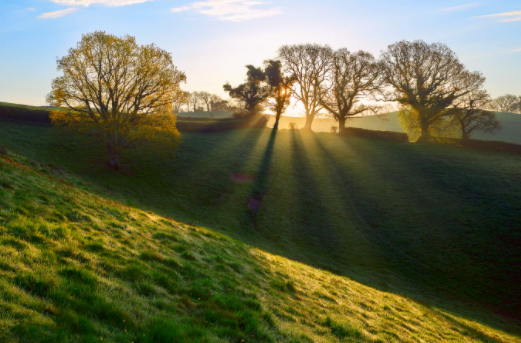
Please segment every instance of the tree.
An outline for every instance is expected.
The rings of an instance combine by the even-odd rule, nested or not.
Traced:
[[[449,111],[452,119],[455,124],[461,132],[461,137],[463,141],[470,139],[473,133],[480,131],[488,133],[493,133],[501,129],[501,125],[497,118],[496,114],[492,112],[484,110],[491,101],[489,94],[485,90],[480,90],[468,94],[458,99],[458,101],[454,103],[454,108]]]
[[[376,113],[379,108],[377,105],[365,104],[360,103],[362,99],[372,95],[382,87],[381,67],[370,53],[362,51],[352,53],[345,49],[340,49],[334,53],[332,60],[330,69],[327,80],[322,86],[320,93],[320,105],[330,113],[339,123],[339,134],[344,133],[346,129],[345,124],[347,119],[367,112],[371,112]]]
[[[457,99],[480,89],[486,79],[478,72],[469,72],[458,59],[454,52],[445,45],[440,43],[428,44],[423,41],[402,41],[389,46],[387,51],[382,54],[381,63],[384,79],[391,90],[385,92],[385,100],[397,102],[404,106],[410,106],[414,118],[421,129],[420,141],[427,141],[431,139],[429,127],[441,118],[447,114],[445,110]]]
[[[199,107],[200,101],[199,92],[193,92],[190,94],[189,101],[189,111],[191,107],[192,110],[193,108],[193,112],[197,112]]]
[[[312,124],[315,117],[322,109],[319,93],[322,85],[326,80],[333,54],[333,50],[328,46],[322,46],[315,44],[307,44],[303,45],[298,45],[284,46],[279,49],[279,58],[283,61],[284,71],[291,75],[296,81],[297,87],[292,90],[293,96],[304,105],[306,121],[303,130],[311,131]]]
[[[181,112],[183,105],[186,104],[190,97],[190,93],[186,91],[181,91],[174,101],[173,104],[173,109],[176,114]]]
[[[252,117],[261,112],[264,104],[270,94],[270,87],[266,82],[266,75],[262,68],[257,68],[251,65],[245,66],[248,69],[246,82],[234,88],[228,83],[223,86],[224,90],[229,93],[230,97],[244,103],[245,113],[247,117]]]
[[[199,99],[204,106],[206,107],[206,111],[209,112],[211,111],[212,96],[213,95],[207,92],[198,92]]]
[[[518,97],[514,95],[506,94],[508,95],[501,96],[494,100],[492,104],[492,108],[497,111],[500,112],[517,112],[519,109],[521,105],[521,97]]]
[[[216,112],[223,111],[227,111],[230,109],[230,105],[228,101],[221,98],[220,96],[213,94],[211,100],[211,110]]]
[[[97,137],[106,147],[109,157],[109,165],[116,170],[120,170],[120,158],[123,150],[137,145],[144,140],[154,141],[161,150],[172,152],[178,146],[180,135],[176,128],[176,117],[172,115],[172,105],[183,93],[179,86],[186,80],[186,75],[175,67],[170,54],[154,45],[138,45],[134,37],[126,36],[121,38],[101,31],[84,35],[76,47],[69,50],[67,55],[57,61],[58,70],[64,73],[52,81],[52,92],[48,96],[49,103],[62,109],[52,113],[51,118],[54,124],[66,126]]]
[[[285,110],[289,105],[292,94],[291,89],[295,79],[291,76],[284,75],[281,62],[277,60],[269,60],[265,62],[265,72],[268,84],[271,88],[270,97],[274,100],[270,105],[270,109],[275,113],[276,117],[275,123],[273,129],[277,131],[280,119]]]

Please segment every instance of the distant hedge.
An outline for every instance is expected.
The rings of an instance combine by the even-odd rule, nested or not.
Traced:
[[[387,131],[369,130],[365,129],[348,127],[342,134],[344,136],[362,137],[365,138],[378,139],[397,142],[408,142],[408,137],[406,133],[395,132],[391,131]]]
[[[46,125],[50,125],[51,123],[49,115],[49,110],[29,107],[19,106],[7,104],[0,104],[0,119],[5,120],[19,122],[26,122],[36,124]]]

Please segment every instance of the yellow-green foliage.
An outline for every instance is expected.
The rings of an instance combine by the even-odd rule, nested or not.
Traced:
[[[418,114],[414,111],[407,107],[403,107],[398,113],[398,117],[400,121],[400,126],[402,127],[403,131],[407,133],[410,141],[415,142],[420,138],[421,134],[421,126],[420,126]],[[434,121],[429,127],[429,131],[432,137],[434,137],[439,141],[443,141],[448,138],[460,138],[460,132],[457,126],[449,118],[441,116]]]
[[[342,277],[267,253],[203,228],[193,227],[106,199],[77,188],[52,175],[34,171],[22,157],[3,157],[0,161],[0,342],[205,342],[493,342],[521,342],[520,338],[395,294],[383,292]]]

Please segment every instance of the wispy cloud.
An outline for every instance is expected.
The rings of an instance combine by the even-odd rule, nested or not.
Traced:
[[[468,4],[451,7],[441,9],[441,11],[448,12],[462,11],[465,10],[481,5],[481,3],[472,3]]]
[[[280,7],[260,8],[258,6],[271,4],[266,2],[253,0],[208,0],[195,2],[189,6],[185,6],[171,9],[171,11],[177,13],[190,10],[195,10],[202,14],[210,16],[216,17],[220,20],[227,21],[244,21],[254,19],[269,17],[282,14],[282,10]]]
[[[62,4],[70,6],[82,6],[87,7],[93,4],[103,4],[109,6],[123,6],[137,4],[155,0],[49,0],[55,3]]]
[[[519,49],[514,50],[511,52],[521,52],[521,48]]]
[[[28,8],[25,10],[30,11],[34,11],[37,9],[35,8]]]
[[[503,18],[499,21],[502,22],[512,22],[521,21],[521,11],[510,11],[512,12],[507,12],[495,14],[487,15],[476,17],[477,18]]]
[[[77,11],[77,9],[73,8],[69,8],[63,10],[52,12],[48,12],[41,15],[37,18],[44,19],[54,19],[62,17]]]

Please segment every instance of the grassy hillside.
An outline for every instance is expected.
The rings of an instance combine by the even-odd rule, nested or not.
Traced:
[[[0,341],[5,342],[363,342],[422,342],[443,341],[466,342],[521,342],[520,338],[501,331],[514,329],[493,316],[487,318],[496,325],[496,329],[434,306],[370,287],[355,281],[272,255],[210,230],[185,224],[102,197],[91,192],[88,186],[57,166],[31,161],[17,155],[0,156]]]
[[[52,166],[57,171],[66,170],[79,180],[77,186],[94,185],[95,192],[182,222],[219,231],[263,250],[349,277],[373,288],[404,295],[485,323],[490,320],[487,313],[494,312],[507,316],[518,316],[521,311],[521,285],[511,282],[516,275],[521,275],[521,217],[518,212],[521,207],[520,156],[480,153],[449,146],[420,146],[322,134],[302,134],[297,131],[283,130],[274,138],[268,130],[244,130],[214,134],[185,134],[176,161],[165,162],[143,149],[131,152],[127,157],[127,176],[114,174],[104,169],[102,149],[55,132],[50,128],[1,123],[0,128],[0,143],[30,158]],[[263,204],[257,214],[248,209]]]

